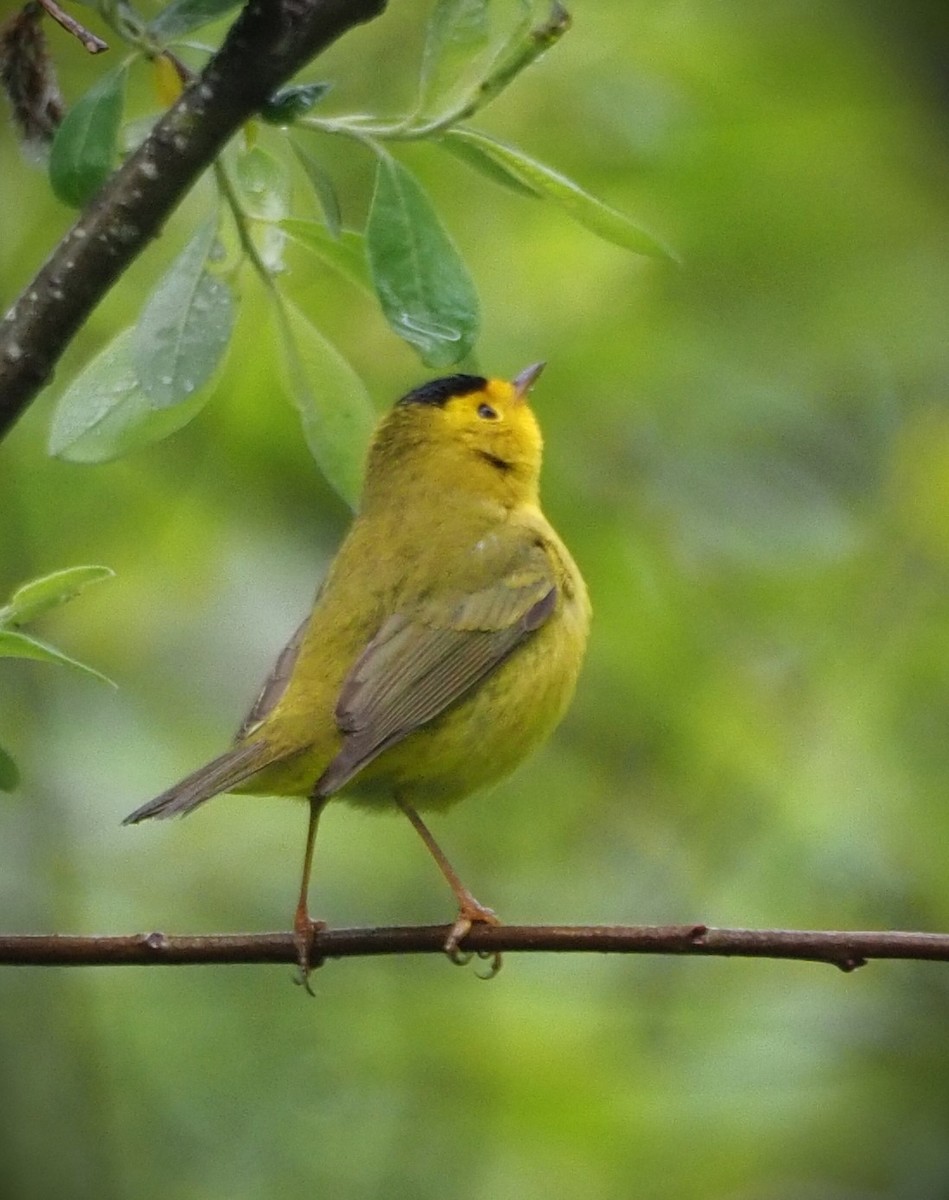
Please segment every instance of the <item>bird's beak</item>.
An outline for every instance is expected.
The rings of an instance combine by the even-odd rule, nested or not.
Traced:
[[[533,364],[522,371],[511,381],[517,401],[523,401],[531,388],[545,367],[546,363],[542,361]]]

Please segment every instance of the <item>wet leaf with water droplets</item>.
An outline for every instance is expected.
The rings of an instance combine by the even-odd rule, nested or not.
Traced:
[[[235,307],[230,287],[207,268],[216,244],[216,225],[210,221],[198,231],[155,288],[135,328],[132,344],[132,362],[139,385],[155,409],[171,407],[189,398],[207,381],[218,365],[230,341],[235,317]]]
[[[235,178],[243,197],[245,210],[250,216],[260,220],[277,221],[288,214],[291,185],[287,167],[273,155],[257,146],[240,153],[236,161]]]
[[[474,285],[454,244],[441,223],[424,189],[406,168],[384,153],[379,160],[375,187],[366,230],[366,244],[372,278],[382,309],[395,332],[416,348],[425,364],[438,369],[454,365],[466,356],[475,343],[479,328],[479,305]]]
[[[262,228],[253,229],[253,238],[263,262],[273,274],[284,269],[283,255],[285,236],[276,224],[290,212],[291,180],[285,163],[256,145],[240,154],[236,162],[235,180],[243,197],[243,207],[248,215],[258,221],[266,223]]]
[[[60,397],[54,411],[48,449],[51,455],[71,462],[90,463],[106,462],[161,439],[183,427],[199,412],[210,396],[208,389],[173,407],[155,407],[140,385],[132,362],[131,345],[135,330],[127,328],[106,346],[70,383]]]

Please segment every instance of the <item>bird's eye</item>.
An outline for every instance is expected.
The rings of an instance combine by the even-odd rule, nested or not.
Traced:
[[[491,420],[497,419],[498,415],[497,411],[490,405],[486,403],[483,403],[479,405],[477,412],[482,419]]]

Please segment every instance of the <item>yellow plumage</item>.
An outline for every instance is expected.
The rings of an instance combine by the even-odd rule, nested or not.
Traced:
[[[585,585],[573,559],[540,510],[538,493],[542,440],[525,394],[541,369],[537,365],[511,382],[461,375],[433,382],[405,396],[380,423],[370,448],[362,503],[308,618],[284,652],[231,750],[130,815],[129,822],[187,812],[221,790],[308,797],[311,802],[310,838],[296,926],[299,939],[309,936],[306,888],[317,816],[326,800],[337,793],[363,806],[405,811],[430,846],[458,895],[462,911],[449,943],[452,951],[473,920],[493,919],[460,885],[414,810],[440,809],[504,777],[553,729],[570,701],[583,657],[590,617]]]

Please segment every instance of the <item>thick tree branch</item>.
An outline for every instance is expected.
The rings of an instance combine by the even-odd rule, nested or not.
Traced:
[[[849,972],[873,959],[949,960],[949,934],[885,931],[873,932],[719,929],[696,925],[649,927],[625,926],[476,926],[465,939],[465,950],[489,953],[524,951],[623,953],[791,959],[824,962]],[[292,933],[279,933],[188,936],[154,933],[123,936],[0,935],[0,965],[37,966],[84,966],[295,963],[298,957]],[[399,954],[442,953],[448,930],[445,926],[324,929],[313,935],[312,959]]]
[[[254,114],[282,83],[347,30],[382,13],[387,0],[250,0],[230,30],[222,47],[141,146],[105,184],[0,324],[0,438],[14,424],[49,377],[66,346],[100,300],[160,228],[172,210],[241,124]]]

